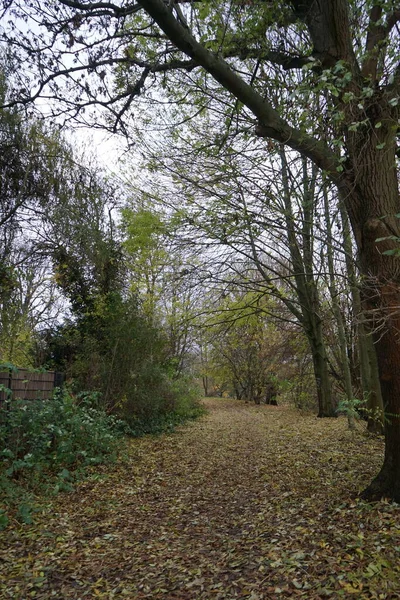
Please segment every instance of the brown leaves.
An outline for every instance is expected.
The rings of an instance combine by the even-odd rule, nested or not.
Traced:
[[[230,400],[206,400],[211,411],[204,419],[183,427],[177,434],[131,441],[129,455],[116,466],[93,469],[93,477],[80,485],[76,492],[63,495],[44,509],[37,524],[3,531],[0,570],[0,597],[17,599],[38,598],[116,598],[164,600],[235,600],[268,600],[278,598],[400,598],[400,522],[398,506],[385,503],[368,505],[355,498],[353,492],[361,489],[378,469],[382,447],[381,440],[366,437],[362,431],[350,433],[344,420],[325,420],[302,416],[286,407],[251,406]]]

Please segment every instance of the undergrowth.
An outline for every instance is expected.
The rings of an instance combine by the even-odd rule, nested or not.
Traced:
[[[37,492],[54,493],[71,490],[75,481],[83,476],[89,466],[115,460],[121,445],[121,437],[128,431],[126,425],[120,420],[92,407],[87,403],[77,404],[69,393],[59,391],[52,400],[9,400],[0,411],[0,488],[4,499],[0,509],[0,527],[7,524],[9,511],[25,523],[31,522],[35,495]]]
[[[73,490],[75,483],[85,477],[91,466],[116,461],[123,451],[126,436],[139,437],[146,434],[159,434],[173,431],[175,426],[202,414],[204,410],[189,392],[181,395],[172,412],[161,414],[134,416],[127,422],[107,413],[100,407],[96,394],[83,393],[75,397],[65,390],[57,392],[51,400],[8,400],[0,410],[0,488],[1,492],[0,509],[0,530],[6,526],[11,518],[27,524],[31,523],[37,507],[37,498]]]

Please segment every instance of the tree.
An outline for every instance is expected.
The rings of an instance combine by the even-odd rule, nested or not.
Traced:
[[[148,205],[142,204],[135,208],[125,207],[122,211],[122,228],[124,235],[124,248],[128,258],[131,286],[133,291],[141,298],[144,311],[152,322],[156,322],[160,316],[159,312],[161,300],[165,293],[165,279],[167,270],[174,262],[171,256],[171,246],[169,242],[168,225],[166,217],[159,214]]]
[[[337,332],[339,351],[339,363],[343,373],[344,387],[347,409],[348,424],[350,429],[355,429],[355,415],[354,398],[350,360],[348,354],[348,347],[345,324],[345,318],[342,312],[340,304],[340,296],[337,284],[336,270],[334,263],[335,258],[333,245],[332,222],[329,207],[328,191],[325,187],[323,194],[324,198],[324,205],[326,233],[327,242],[326,247],[327,264],[329,277],[329,292],[331,297],[332,309]]]
[[[7,110],[0,109],[0,260],[0,357],[19,366],[36,366],[35,345],[37,332],[55,322],[61,310],[60,295],[57,291],[52,273],[50,255],[39,248],[41,240],[38,232],[43,223],[43,215],[52,210],[51,206],[59,200],[54,184],[56,177],[54,166],[59,163],[66,152],[65,142],[50,129],[34,119],[24,119],[15,109]],[[4,66],[1,70],[0,95],[5,101],[8,91],[8,82]]]
[[[118,126],[136,96],[160,73],[178,69],[188,72],[200,66],[226,91],[253,117],[255,135],[274,139],[307,157],[322,170],[336,186],[347,210],[356,242],[364,282],[363,299],[367,315],[375,324],[375,340],[386,419],[385,436],[385,458],[381,471],[366,491],[368,498],[388,496],[400,501],[400,356],[398,343],[400,290],[400,263],[395,255],[400,231],[398,215],[400,211],[396,166],[396,137],[398,128],[400,71],[398,64],[398,42],[394,31],[400,19],[400,13],[394,1],[364,3],[347,0],[329,0],[321,4],[310,0],[297,0],[267,3],[239,3],[229,10],[224,2],[191,4],[187,11],[178,4],[167,4],[160,0],[141,0],[137,3],[112,4],[103,2],[86,4],[73,0],[61,0],[55,9],[52,2],[40,3],[41,18],[49,32],[59,31],[72,55],[74,44],[84,43],[81,33],[85,25],[105,34],[110,43],[98,51],[97,39],[89,50],[89,58],[84,64],[69,68],[72,73],[79,73],[85,68],[97,73],[97,89],[106,78],[100,68],[111,63],[130,67],[118,71],[120,86],[112,98],[123,103],[118,110],[114,110],[114,126]],[[276,106],[271,91],[270,74],[275,66],[281,74],[286,70],[302,68],[299,85]],[[305,119],[301,125],[292,125],[287,107],[295,102],[298,110],[307,105],[302,102],[308,95],[318,95],[322,120],[314,124]],[[24,95],[31,80],[25,79],[19,100],[24,103],[34,96],[39,96],[47,84],[56,85],[56,77],[62,70],[59,59],[53,56],[53,65],[45,62],[43,53],[40,68],[47,68],[35,94]],[[96,93],[88,82],[86,104],[93,103]],[[39,35],[36,47],[25,46],[33,60],[37,51],[41,52]],[[118,34],[114,39],[108,24],[115,19]],[[28,4],[32,10],[39,9],[39,3],[33,0]],[[53,13],[61,6],[66,8],[62,15]],[[18,14],[18,2],[10,8]],[[71,86],[83,84],[73,78]],[[127,43],[120,51],[124,35]],[[104,56],[110,49],[113,58]],[[111,100],[102,102],[111,107]],[[282,76],[278,83],[286,84]],[[133,20],[126,26],[127,17]]]
[[[235,291],[224,299],[216,314],[209,321],[209,337],[211,349],[211,361],[210,374],[223,392],[225,387],[234,392],[237,398],[257,403],[277,404],[278,380],[281,371],[279,361],[288,361],[287,348],[287,337],[278,330],[275,323],[262,310],[262,300],[256,299],[258,310],[254,310],[254,300],[250,294],[240,295]]]
[[[9,276],[7,280],[3,279],[3,284],[0,295],[0,359],[24,367],[37,367],[36,344],[38,331],[42,330],[54,324],[62,310],[62,306],[55,282],[49,269],[48,262],[41,260],[37,256],[33,256],[29,262],[25,256],[22,266],[9,267]],[[7,281],[9,285],[4,285]]]
[[[177,223],[165,212],[158,211],[153,197],[153,207],[145,194],[137,190],[130,201],[130,205],[122,210],[122,218],[121,229],[124,235],[123,245],[127,259],[127,275],[131,289],[140,299],[142,309],[149,321],[163,330],[168,340],[170,363],[175,375],[180,376],[188,364],[193,338],[194,315],[196,300],[195,286],[189,277],[193,268],[192,257],[174,242]]]
[[[209,279],[216,285],[236,285],[237,289],[257,291],[259,295],[274,296],[287,307],[294,322],[302,327],[308,340],[312,354],[318,399],[318,413],[320,417],[337,416],[324,333],[326,325],[320,299],[322,282],[320,252],[323,235],[317,222],[322,184],[316,168],[307,159],[288,155],[283,146],[278,146],[270,162],[265,163],[265,150],[252,143],[241,132],[227,142],[217,155],[212,148],[216,128],[209,130],[207,116],[202,124],[200,119],[186,127],[185,134],[175,139],[174,133],[152,144],[148,160],[150,166],[156,165],[165,172],[157,197],[180,217],[185,234],[184,239],[200,251],[199,238],[205,250],[202,254],[204,263],[208,263]]]

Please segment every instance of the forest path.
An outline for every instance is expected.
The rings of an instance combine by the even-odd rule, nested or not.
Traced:
[[[347,430],[345,419],[319,419],[301,415],[286,407],[257,406],[226,399],[205,400],[209,412],[205,417],[181,427],[175,434],[131,440],[127,457],[120,464],[95,469],[90,479],[78,485],[74,493],[59,495],[39,517],[35,525],[18,527],[0,534],[0,598],[76,600],[85,598],[174,600],[262,600],[284,598],[400,598],[400,507],[383,502],[372,506],[354,499],[354,493],[369,482],[381,462],[382,441],[363,435],[361,424],[356,434]]]

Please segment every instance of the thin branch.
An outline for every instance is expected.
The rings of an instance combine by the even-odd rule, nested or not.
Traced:
[[[125,8],[122,7],[110,2],[87,2],[83,3],[76,0],[59,0],[59,3],[72,8],[88,13],[96,11],[96,14],[100,14],[97,11],[102,10],[111,11],[118,17],[122,17],[131,15],[136,13],[141,10],[142,7],[138,4],[134,4]],[[110,14],[108,13],[102,13],[105,14]]]

